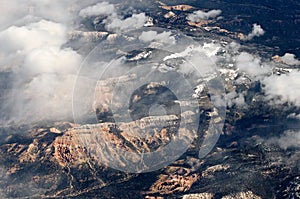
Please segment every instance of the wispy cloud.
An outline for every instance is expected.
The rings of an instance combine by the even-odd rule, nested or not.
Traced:
[[[187,19],[193,22],[199,22],[201,20],[206,20],[215,18],[219,16],[222,12],[221,10],[211,10],[206,12],[204,11],[198,10],[200,11],[196,11],[191,14],[188,15]]]
[[[297,58],[296,60],[296,56],[293,54],[289,53],[285,53],[284,56],[281,57],[282,62],[283,62],[289,65],[300,65],[300,62]]]
[[[285,150],[289,148],[300,147],[300,131],[285,131],[281,136],[277,137],[270,138],[270,139],[266,142],[270,144],[275,144],[279,146],[280,147]]]
[[[267,96],[266,98],[270,100],[271,100],[271,102],[276,104],[280,103],[281,104],[287,102],[293,103],[298,106],[300,106],[300,82],[299,80],[300,76],[300,72],[298,71],[294,71],[289,74],[285,74],[278,76],[273,75],[273,76],[266,77],[261,81],[264,85],[264,90]]]
[[[98,16],[105,15],[107,16],[115,13],[116,12],[115,7],[113,4],[109,4],[108,2],[100,2],[102,3],[98,3],[95,5],[90,6],[85,8],[81,10],[80,10],[79,14],[81,17],[85,17]]]
[[[174,36],[173,37],[171,32],[169,32],[165,31],[161,33],[155,32],[157,31],[143,31],[139,37],[140,40],[147,42],[156,41],[164,43],[170,43],[175,44],[176,40]]]
[[[251,40],[255,37],[259,37],[265,34],[265,32],[261,26],[262,25],[254,24],[253,25],[252,32],[251,32],[246,36],[244,40]]]

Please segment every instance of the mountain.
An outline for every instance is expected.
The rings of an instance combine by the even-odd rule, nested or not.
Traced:
[[[287,57],[275,55],[281,51],[269,45],[270,41],[259,43],[260,37],[253,41],[248,40],[249,34],[234,25],[244,23],[244,16],[239,16],[233,19],[207,17],[207,19],[191,20],[188,16],[198,11],[199,3],[193,2],[168,5],[162,1],[156,1],[144,11],[149,17],[143,27],[123,34],[109,30],[104,26],[106,18],[101,16],[93,16],[82,19],[81,29],[72,31],[68,35],[67,47],[74,49],[86,57],[78,76],[73,98],[74,106],[74,121],[45,121],[26,124],[11,124],[1,127],[0,152],[0,190],[1,198],[136,198],[159,199],[164,198],[203,199],[218,198],[226,199],[235,198],[300,198],[300,161],[299,140],[297,132],[299,125],[298,119],[300,111],[297,102],[284,101],[278,96],[274,96],[265,89],[266,85],[274,84],[272,77],[287,77],[299,71],[299,66],[286,61]],[[211,1],[207,6],[216,3],[216,9],[226,3],[222,16],[227,16],[231,6],[241,6],[239,2]],[[196,74],[198,70],[189,70],[188,64],[193,65],[193,61],[198,64],[194,67],[204,68],[200,77]],[[256,12],[267,10],[272,14],[275,8],[259,5]],[[250,12],[254,9],[254,3],[247,3],[243,9]],[[92,84],[92,97],[86,97]],[[197,14],[202,15],[209,12],[205,9]],[[87,105],[88,109],[82,109],[78,105]],[[211,72],[212,65],[216,67],[216,71]],[[238,29],[230,29],[233,25]],[[41,110],[45,115],[50,114]]]

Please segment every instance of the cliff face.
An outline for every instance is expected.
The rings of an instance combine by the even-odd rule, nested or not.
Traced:
[[[58,124],[57,128],[61,127],[61,129],[47,128],[40,129],[38,128],[30,129],[27,135],[22,138],[18,135],[9,137],[8,143],[1,145],[1,168],[3,177],[1,181],[2,192],[5,197],[24,197],[37,198],[46,197],[55,198],[65,196],[73,197],[108,185],[116,182],[130,179],[133,175],[113,171],[93,160],[82,143],[75,134],[74,124],[69,124],[65,125]]]
[[[100,190],[104,187],[120,182],[127,181],[136,176],[138,174],[127,174],[110,169],[105,165],[106,161],[110,161],[109,157],[114,157],[115,165],[121,167],[127,164],[128,160],[116,153],[115,148],[116,147],[127,152],[138,153],[150,152],[158,149],[177,137],[175,130],[177,125],[178,118],[175,116],[157,117],[150,117],[128,123],[121,123],[118,128],[114,123],[103,123],[92,125],[77,126],[70,123],[49,128],[38,128],[30,129],[28,133],[25,137],[25,144],[16,136],[11,136],[12,143],[9,141],[1,146],[1,165],[3,165],[3,175],[5,176],[1,182],[3,186],[8,185],[3,190],[5,194],[11,197],[40,196],[48,197],[73,196],[85,194],[92,190]],[[176,191],[183,191],[189,189],[196,180],[198,175],[194,174],[189,176],[189,172],[180,172],[176,175],[162,178],[159,182],[150,189],[152,193],[156,192],[166,194]],[[142,138],[134,135],[130,132],[135,127],[140,129],[149,134]],[[196,133],[187,129],[179,135],[189,137],[194,137]],[[169,125],[158,129],[154,128],[153,124],[163,123],[167,121]],[[165,187],[159,184],[169,180],[174,181],[173,185]],[[24,188],[22,184],[29,180],[28,189],[25,193]],[[25,176],[21,180],[20,176]],[[179,184],[182,188],[177,188]],[[60,129],[59,126],[65,126]],[[179,166],[176,170],[180,170]]]
[[[159,150],[172,140],[180,139],[181,141],[185,141],[180,136],[186,136],[189,140],[197,135],[189,129],[182,129],[181,133],[177,133],[177,124],[179,119],[174,115],[169,116],[149,117],[127,123],[121,123],[117,125],[114,123],[103,123],[92,125],[86,125],[66,131],[63,136],[59,137],[54,141],[55,155],[56,160],[60,165],[65,166],[67,165],[72,166],[77,165],[90,159],[92,159],[100,165],[110,161],[110,157],[114,157],[115,164],[120,166],[120,168],[127,165],[127,160],[122,158],[123,153],[119,154],[117,149],[127,152],[134,153],[148,153],[157,150]],[[135,160],[133,156],[132,162],[138,161],[138,156]],[[165,124],[159,128],[157,124],[158,124]],[[167,126],[164,125],[168,122]]]
[[[115,165],[121,166],[128,163],[114,152],[114,146],[129,152],[140,153],[156,150],[171,139],[176,139],[176,134],[172,130],[172,125],[159,131],[152,128],[147,121],[169,121],[171,125],[177,117],[165,117],[148,118],[132,123],[123,123],[117,129],[113,123],[104,123],[80,126],[69,123],[58,124],[45,128],[33,128],[25,130],[23,136],[13,135],[6,137],[0,148],[1,162],[1,181],[2,193],[4,197],[22,197],[38,198],[42,197],[55,198],[63,197],[76,198],[88,198],[96,195],[102,198],[109,198],[121,195],[125,197],[136,198],[182,197],[187,198],[213,198],[220,195],[224,198],[267,198],[280,196],[284,197],[297,196],[299,189],[297,163],[300,154],[296,151],[291,153],[291,157],[285,157],[285,152],[276,148],[256,144],[265,131],[273,127],[257,127],[256,135],[244,129],[237,126],[233,129],[230,124],[226,124],[226,129],[230,129],[231,134],[223,135],[214,151],[204,159],[197,159],[197,141],[193,143],[188,151],[175,162],[157,171],[143,174],[131,174],[118,171],[105,166],[107,158],[114,156]],[[136,137],[128,131],[133,125],[140,126],[144,130],[148,128],[151,137]],[[194,138],[194,133],[186,129],[183,135]],[[243,122],[242,118],[239,122]]]

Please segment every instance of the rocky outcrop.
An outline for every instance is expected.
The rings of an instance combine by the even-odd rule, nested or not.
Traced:
[[[74,166],[88,161],[87,157],[88,159],[87,153],[85,148],[77,137],[69,133],[65,133],[63,136],[59,137],[55,140],[53,144],[54,150],[54,157],[61,166]]]
[[[69,40],[73,40],[84,39],[86,41],[93,42],[104,39],[108,36],[109,36],[109,33],[107,32],[89,31],[91,32],[81,31],[74,31],[70,33],[69,32],[68,38],[69,36]]]
[[[154,184],[149,188],[151,189],[145,193],[148,194],[156,194],[165,195],[172,194],[188,192],[194,183],[198,181],[200,177],[201,177],[197,171],[202,165],[204,162],[198,159],[190,157],[187,157],[187,158],[179,160],[175,162],[171,165],[166,167],[163,171],[161,175],[160,174]]]
[[[248,192],[241,192],[234,194],[228,195],[221,198],[223,199],[263,199],[259,196],[258,196],[251,191],[246,191]]]
[[[201,20],[197,22],[187,21],[188,25],[198,27],[198,28],[201,27],[205,26],[211,23],[213,21],[209,20]]]
[[[159,180],[153,185],[151,186],[149,194],[150,193],[158,193],[164,195],[188,191],[191,187],[197,180],[199,176],[196,174],[183,176],[181,175],[176,175],[170,174],[172,175],[163,175],[159,176]]]
[[[123,159],[122,154],[118,154],[115,147],[124,151],[135,153],[145,153],[160,149],[170,142],[172,140],[180,139],[181,140],[185,139],[184,136],[188,139],[192,139],[197,136],[193,131],[186,129],[182,129],[180,134],[177,133],[178,121],[178,117],[174,115],[168,116],[153,116],[140,119],[132,122],[115,124],[116,123],[103,123],[92,125],[85,125],[77,128],[71,129],[64,133],[64,135],[59,137],[54,141],[55,157],[58,163],[63,166],[75,166],[90,159],[96,160],[100,164],[109,161],[109,157],[115,157],[118,161],[117,165],[126,165],[127,161]],[[191,119],[189,122],[193,122]]]
[[[227,195],[222,197],[222,199],[260,199],[262,198],[256,195],[251,191],[246,191],[248,192],[241,192],[234,194]],[[210,193],[201,193],[197,194],[188,194],[183,196],[183,199],[210,199],[214,198],[214,194]]]
[[[164,15],[164,18],[168,19],[171,18],[176,17],[176,14],[173,12],[171,11],[167,13]]]
[[[176,5],[172,6],[162,5],[163,6],[159,6],[163,9],[171,11],[170,10],[182,11],[186,11],[194,9],[194,7],[189,5]]]
[[[210,167],[209,167],[204,171],[201,173],[202,178],[203,177],[213,177],[215,172],[224,171],[228,170],[230,167],[230,165],[215,165]]]
[[[212,199],[214,195],[211,193],[199,193],[197,194],[190,194],[184,195],[182,199]]]

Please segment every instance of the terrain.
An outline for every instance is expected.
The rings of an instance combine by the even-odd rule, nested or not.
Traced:
[[[281,136],[284,131],[299,129],[298,119],[291,116],[300,114],[300,108],[291,103],[273,104],[266,102],[262,81],[238,69],[237,50],[230,45],[235,42],[241,43],[240,50],[264,57],[262,61],[272,65],[267,76],[278,76],[299,70],[299,65],[286,64],[279,55],[285,48],[279,50],[265,42],[259,44],[259,38],[253,42],[244,41],[248,33],[238,29],[230,29],[237,23],[243,23],[242,20],[211,19],[194,22],[187,19],[187,15],[199,9],[194,1],[189,4],[177,4],[171,5],[157,1],[145,11],[150,18],[144,28],[162,28],[179,31],[197,41],[203,49],[217,57],[216,65],[219,77],[224,84],[226,117],[222,118],[222,110],[215,109],[211,102],[213,94],[209,92],[208,84],[198,80],[192,93],[184,92],[184,96],[194,95],[194,101],[177,99],[174,93],[178,87],[173,91],[165,89],[173,85],[169,82],[151,82],[142,86],[131,95],[129,110],[132,122],[122,117],[126,109],[121,105],[123,94],[113,96],[117,103],[110,107],[115,85],[120,83],[122,90],[128,88],[131,81],[143,81],[142,77],[133,72],[141,65],[156,65],[155,74],[159,76],[167,72],[179,71],[184,59],[179,56],[173,58],[174,53],[163,50],[154,46],[120,52],[112,48],[108,55],[117,54],[124,59],[124,68],[134,73],[113,77],[105,77],[97,82],[94,95],[95,100],[87,115],[93,115],[82,122],[66,121],[46,121],[30,124],[12,124],[1,127],[0,148],[0,192],[1,198],[146,198],[150,199],[169,198],[195,199],[200,198],[300,198],[300,152],[298,146],[282,147],[272,140]],[[100,17],[91,17],[83,20],[83,28],[69,33],[69,41],[66,45],[85,55],[102,42],[110,47],[128,37],[106,30]],[[220,137],[207,156],[199,158],[199,152],[206,138],[215,133],[221,127]],[[166,153],[162,152],[151,162],[141,158],[141,154],[160,150],[174,141],[177,146]],[[159,109],[149,110],[153,102],[163,106],[167,113],[162,115]],[[190,144],[184,153],[179,153],[185,142]],[[214,75],[203,78],[214,82]],[[243,103],[238,102],[241,92],[243,96]],[[218,127],[210,129],[211,122]],[[179,129],[179,125],[184,122],[184,126]],[[175,158],[169,165],[165,163]],[[263,8],[272,12],[272,8]],[[136,172],[124,172],[129,169]],[[134,162],[132,168],[127,166]],[[227,57],[233,57],[228,62]],[[138,136],[143,132],[143,137]],[[197,128],[193,128],[196,122]]]

